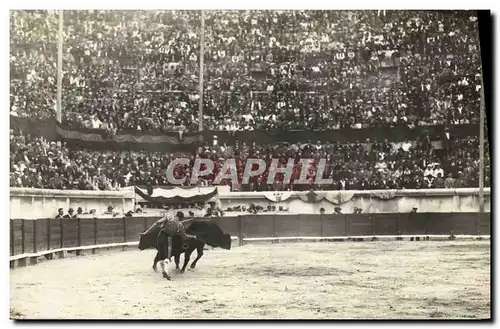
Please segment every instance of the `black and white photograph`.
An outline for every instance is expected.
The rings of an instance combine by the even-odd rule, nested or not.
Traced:
[[[9,224],[5,221],[5,246],[9,240],[9,320],[44,320],[492,320],[492,133],[493,15],[489,10],[441,9],[201,9],[160,9],[139,9],[132,9],[19,9],[9,8],[9,73]]]

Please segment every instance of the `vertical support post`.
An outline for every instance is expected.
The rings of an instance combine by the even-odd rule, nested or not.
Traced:
[[[454,226],[453,224],[455,223],[454,214],[453,212],[450,213],[451,219],[452,226],[451,224],[450,227],[448,234],[451,236],[454,235],[455,231],[454,230]],[[437,233],[440,234],[440,233],[441,232]],[[446,220],[445,223],[446,225]]]
[[[123,241],[126,242],[127,242],[127,235],[128,231],[127,218],[126,216],[123,216],[123,237],[124,237]]]
[[[350,232],[349,222],[349,218],[348,214],[344,214],[341,216],[344,216],[345,226],[345,232],[344,236],[349,236]]]
[[[51,248],[51,223],[52,219],[50,218],[48,218],[47,221],[47,250],[50,250]]]
[[[479,180],[479,212],[481,215],[484,211],[484,141],[485,137],[484,130],[485,110],[484,99],[484,89],[481,75],[481,97],[480,116],[480,120],[479,126],[480,124],[479,139]]]
[[[97,218],[94,218],[93,221],[93,229],[94,245],[97,245],[98,237],[98,231],[97,222]],[[95,253],[95,249],[93,249],[92,251],[93,255]]]
[[[64,248],[64,231],[63,218],[61,218],[59,219],[60,223],[60,248]]]
[[[297,218],[296,221],[297,221],[296,226],[296,234],[294,234],[298,237],[302,236],[301,235],[301,216],[299,213],[296,218]]]
[[[38,242],[38,236],[37,238],[38,232],[37,234],[38,229],[37,220],[35,220],[37,219],[33,220],[33,251],[35,254],[38,250],[37,244]]]
[[[475,228],[474,233],[471,232],[471,234],[481,235],[481,220],[483,216],[484,213],[479,212],[476,217]]]
[[[22,248],[21,253],[24,254],[25,252],[25,219],[22,219],[21,227],[22,239]]]
[[[430,214],[432,213],[426,213],[424,227],[424,234],[428,234],[428,226],[429,220],[431,215]]]
[[[81,219],[79,218],[77,218],[77,245],[78,247],[82,246],[81,239]],[[77,250],[76,253],[76,255],[80,255],[81,254],[81,250]]]
[[[11,256],[14,255],[15,251],[15,246],[14,237],[15,239],[14,232],[14,220],[12,219],[10,219],[10,252]]]
[[[272,229],[272,237],[276,237],[277,236],[276,229],[276,215],[277,217],[276,213],[274,216],[273,214]]]
[[[481,99],[479,127],[480,131],[479,132],[479,167],[479,213],[477,219],[476,227],[476,231],[477,235],[480,235],[480,226],[481,218],[484,212],[484,138],[485,140],[484,131],[484,111],[485,113],[484,106],[485,108],[484,101],[484,89],[483,85],[482,72],[481,74]]]
[[[205,11],[201,10],[201,19],[200,38],[200,42],[199,65],[199,131],[203,131],[203,89],[204,67],[204,33],[205,23],[204,12]]]
[[[400,228],[400,220],[401,214],[398,214],[396,217],[396,233],[397,235],[401,235]]]
[[[238,216],[238,229],[239,245],[242,246],[243,244],[243,216],[239,215],[241,216]]]
[[[122,219],[123,233],[123,242],[127,242],[127,217],[125,216],[124,215]],[[124,245],[122,248],[123,252],[126,248]]]
[[[480,108],[479,131],[479,215],[477,219],[477,230],[479,236],[480,219],[484,211],[484,141],[485,137],[484,135],[485,113],[485,102],[484,87],[483,74],[481,52],[481,48],[480,44],[478,44],[480,68],[480,81],[481,85],[480,92]],[[477,29],[477,33],[479,34],[479,29]]]
[[[321,237],[324,237],[324,215],[322,214],[320,214],[320,233]]]
[[[371,232],[374,237],[375,235],[375,218],[372,213],[371,215],[370,213],[371,227]]]
[[[62,122],[62,86],[63,68],[62,70],[63,61],[62,56],[63,58],[63,10],[59,10],[59,23],[58,38],[57,73],[57,91],[56,114],[56,118],[58,122]]]

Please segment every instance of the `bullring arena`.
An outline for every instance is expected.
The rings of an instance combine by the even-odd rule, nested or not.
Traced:
[[[10,12],[10,219],[10,317],[16,319],[490,319],[491,162],[484,114],[492,108],[484,94],[490,85],[484,83],[480,38],[492,19],[486,11],[302,10],[19,10]],[[171,282],[152,270],[154,250],[138,251],[138,244],[160,218],[177,218],[179,223],[168,223],[149,245],[164,249],[163,233],[180,239],[179,248],[191,249],[186,237],[193,234],[208,249],[195,268],[178,274],[170,263]]]
[[[173,281],[168,282],[150,268],[155,251],[130,249],[125,251],[113,251],[42,262],[36,265],[10,270],[11,318],[16,319],[213,319],[229,318],[250,319],[349,319],[381,319],[481,319],[490,317],[490,241],[469,240],[465,241],[408,241],[271,243],[236,246],[229,251],[219,249],[207,250],[195,269],[173,274]]]

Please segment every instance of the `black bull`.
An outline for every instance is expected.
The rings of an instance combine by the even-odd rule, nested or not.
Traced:
[[[224,233],[216,223],[210,220],[193,220],[185,224],[187,234],[196,236],[196,239],[190,239],[186,240],[184,246],[180,236],[171,237],[172,241],[172,250],[171,254],[174,258],[177,270],[179,269],[180,255],[185,252],[184,264],[180,272],[183,273],[188,265],[192,252],[197,249],[197,257],[190,266],[194,269],[198,261],[202,257],[205,244],[214,247],[219,247],[225,249],[230,250],[231,246],[231,238],[229,234]],[[159,227],[145,235],[141,235],[138,248],[141,250],[153,248],[167,248],[167,246],[161,246],[157,245],[160,229]],[[158,251],[153,262],[153,268],[156,272],[156,263],[160,261]]]

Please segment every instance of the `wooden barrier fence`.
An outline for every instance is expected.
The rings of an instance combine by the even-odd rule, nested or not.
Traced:
[[[317,239],[328,237],[408,236],[436,235],[490,235],[490,213],[478,214],[480,213],[398,213],[390,214],[292,215],[248,215],[233,217],[213,218],[223,230],[241,242],[267,238],[284,241],[288,238],[294,239],[298,237]],[[158,219],[153,217],[125,217],[108,219],[39,219],[35,220],[19,219],[11,219],[10,232],[10,250],[11,260],[23,258],[23,255],[41,255],[71,250],[79,252],[85,249],[95,250],[101,247],[128,246],[136,246],[140,233],[144,231]]]

